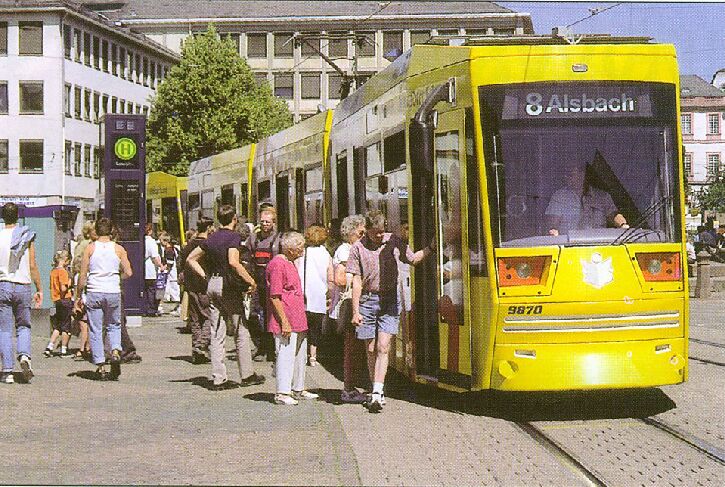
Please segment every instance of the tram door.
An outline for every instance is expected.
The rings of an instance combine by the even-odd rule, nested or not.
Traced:
[[[276,206],[277,214],[277,228],[281,231],[287,231],[290,227],[290,202],[289,175],[286,173],[281,173],[276,176],[275,187]]]
[[[464,110],[457,110],[439,115],[433,143],[434,157],[434,202],[437,248],[436,255],[436,294],[439,347],[439,381],[468,389],[470,385],[470,361],[471,341],[470,325],[465,319],[467,271],[465,272],[463,233],[467,214],[467,196],[465,190],[466,140],[464,129]]]

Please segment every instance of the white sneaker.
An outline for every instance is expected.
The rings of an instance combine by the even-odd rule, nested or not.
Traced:
[[[319,395],[315,393],[310,392],[306,390],[301,390],[303,391],[293,391],[293,394],[296,399],[304,399],[308,400],[317,399],[319,398]]]
[[[26,383],[29,383],[34,376],[34,374],[32,370],[31,361],[29,357],[23,354],[20,359],[20,364],[22,371],[23,378]]]
[[[4,372],[0,373],[0,383],[8,384],[12,384],[15,382],[14,379],[13,372]]]
[[[274,400],[275,404],[286,405],[296,405],[300,403],[294,398],[289,395],[285,394],[276,394],[274,398]]]

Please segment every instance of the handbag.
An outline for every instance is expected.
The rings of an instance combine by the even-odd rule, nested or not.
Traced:
[[[337,302],[334,308],[334,314],[337,316],[336,333],[340,335],[344,334],[346,328],[351,324],[352,316],[352,289],[350,284],[348,283],[345,290],[341,293]]]

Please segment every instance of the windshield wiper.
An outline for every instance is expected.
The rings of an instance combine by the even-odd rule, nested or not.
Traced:
[[[633,240],[637,230],[641,229],[646,220],[651,216],[673,200],[673,197],[668,195],[662,197],[649,206],[642,214],[640,218],[632,225],[615,239],[610,245],[622,245]]]

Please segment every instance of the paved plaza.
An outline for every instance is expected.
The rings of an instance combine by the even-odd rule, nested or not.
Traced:
[[[33,343],[35,377],[31,384],[1,385],[0,390],[3,417],[0,484],[227,484],[404,485],[585,485],[557,458],[516,427],[517,421],[535,421],[575,448],[609,451],[606,437],[600,448],[579,437],[610,435],[618,428],[615,445],[641,433],[631,418],[655,414],[725,451],[723,408],[725,350],[693,342],[689,382],[684,385],[604,396],[528,395],[512,400],[510,396],[486,393],[456,394],[410,383],[394,375],[387,387],[388,404],[383,414],[371,415],[360,405],[339,404],[340,372],[333,367],[308,367],[308,388],[320,393],[322,399],[290,407],[271,404],[274,383],[268,363],[256,363],[257,371],[269,377],[265,385],[216,392],[208,388],[209,365],[191,364],[189,335],[182,334],[180,319],[169,316],[145,319],[142,327],[129,329],[144,362],[123,366],[120,382],[97,382],[91,364],[61,357],[45,358],[41,353],[47,341],[47,317],[34,320]],[[725,300],[692,301],[691,336],[705,341],[722,343]],[[679,444],[672,451],[695,459],[666,467],[687,486],[692,477],[703,485],[721,485],[725,467],[697,459],[695,450],[682,452]],[[648,484],[648,470],[630,458],[616,461],[616,485]],[[238,380],[235,362],[228,362],[231,380]],[[607,473],[613,458],[603,459],[600,470]],[[695,462],[705,471],[689,472]],[[667,459],[668,450],[655,452]]]

